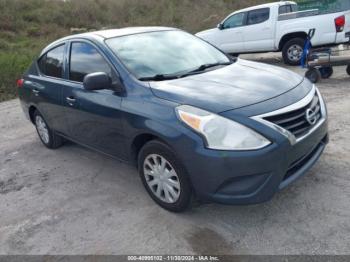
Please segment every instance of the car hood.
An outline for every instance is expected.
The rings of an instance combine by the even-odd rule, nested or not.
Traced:
[[[154,81],[150,82],[150,86],[155,96],[181,104],[191,105],[216,113],[240,108],[258,103],[271,99],[289,91],[297,86],[303,81],[302,77],[288,70],[275,66],[238,59],[234,64],[217,69],[204,73],[173,80],[161,81]]]
[[[209,29],[196,33],[195,35],[201,38],[210,35],[215,32],[219,30],[216,28],[211,28],[213,29]]]

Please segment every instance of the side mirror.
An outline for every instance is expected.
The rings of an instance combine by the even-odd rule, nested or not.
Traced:
[[[106,73],[102,72],[95,72],[97,73],[92,73],[85,76],[83,81],[83,85],[86,90],[96,90],[109,89],[112,87],[112,83],[111,79]]]
[[[224,28],[222,23],[219,23],[217,26],[217,27],[219,30],[223,30]]]
[[[112,82],[111,85],[111,89],[117,93],[122,93],[123,89],[123,86],[119,78],[118,79]]]

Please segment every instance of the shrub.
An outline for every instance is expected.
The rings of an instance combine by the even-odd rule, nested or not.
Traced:
[[[17,92],[16,87],[15,89],[16,84],[16,80],[20,78],[23,73],[29,66],[34,56],[33,54],[27,54],[5,53],[0,53],[0,77],[1,81],[0,92],[0,100],[10,99],[16,96]]]
[[[178,27],[193,33],[214,26],[227,15],[237,9],[256,4],[267,2],[272,0],[247,0],[243,1],[237,0],[65,0],[0,0],[1,17],[0,22],[0,101],[16,96],[15,82],[23,73],[30,64],[34,56],[46,45],[54,40],[70,33],[70,28],[85,28],[89,30],[93,28],[118,28],[128,26],[138,26],[157,25]]]

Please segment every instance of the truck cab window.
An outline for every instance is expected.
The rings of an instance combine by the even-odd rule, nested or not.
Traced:
[[[262,8],[264,9],[259,9],[251,11],[248,12],[247,24],[249,25],[258,24],[264,22],[268,20],[270,15],[270,8]]]
[[[237,27],[242,26],[244,25],[245,13],[240,13],[233,15],[226,20],[223,24],[223,29],[233,28]]]

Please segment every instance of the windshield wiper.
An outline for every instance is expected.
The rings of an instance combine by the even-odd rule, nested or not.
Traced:
[[[140,81],[160,81],[176,79],[184,77],[204,71],[209,68],[219,66],[229,65],[233,63],[233,61],[228,61],[230,62],[225,62],[208,64],[204,64],[192,70],[185,72],[174,74],[157,74],[153,76],[139,78]]]
[[[209,64],[204,64],[200,66],[199,67],[189,71],[179,77],[186,77],[186,76],[198,73],[204,71],[209,68],[219,66],[230,65],[234,62],[230,61],[228,62],[215,63]]]
[[[175,79],[179,78],[179,76],[177,75],[171,75],[161,74],[157,74],[157,75],[146,77],[142,77],[138,79],[141,81],[159,81]]]

